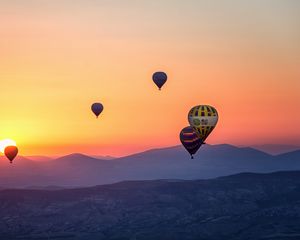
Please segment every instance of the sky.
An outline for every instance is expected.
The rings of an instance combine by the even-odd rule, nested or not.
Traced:
[[[206,142],[210,144],[228,143],[238,145],[281,144],[300,145],[300,0],[230,0],[226,1],[220,0],[150,0],[0,0],[0,139],[8,138],[16,141],[21,155],[61,155],[76,152],[92,154],[121,156],[148,149],[181,144],[178,137],[181,129],[188,125],[187,113],[194,105],[207,104],[215,107],[219,114],[219,123]],[[151,78],[154,71],[166,71],[168,79],[162,90],[158,91]],[[94,102],[101,102],[105,109],[97,120],[90,110],[90,105]]]

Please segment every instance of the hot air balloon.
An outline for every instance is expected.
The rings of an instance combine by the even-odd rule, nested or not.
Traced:
[[[161,88],[165,83],[167,80],[167,74],[164,72],[155,72],[152,77],[152,78],[154,82],[157,86],[159,89],[160,91],[161,89]]]
[[[184,128],[183,128],[180,133],[180,140],[182,144],[185,148],[190,154],[191,155],[191,159],[193,159],[193,154],[195,154],[202,144],[203,143],[202,141],[195,132],[193,128],[189,126]]]
[[[91,107],[92,112],[96,115],[97,119],[98,117],[101,113],[103,110],[103,105],[100,103],[93,103]]]
[[[7,146],[4,151],[5,156],[10,160],[10,163],[12,163],[12,162],[17,155],[18,153],[18,148],[15,146]]]
[[[200,139],[202,139],[203,143],[204,143],[206,139],[213,130],[215,127],[218,121],[218,114],[215,108],[211,106],[207,105],[200,105],[192,108],[189,112],[188,116],[188,120],[190,124],[194,129],[194,130]]]

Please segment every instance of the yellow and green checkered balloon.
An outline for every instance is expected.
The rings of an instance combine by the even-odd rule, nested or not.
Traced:
[[[194,107],[189,111],[188,118],[188,120],[190,124],[194,129],[194,130],[200,139],[201,138],[203,142],[204,142],[211,132],[212,132],[216,125],[218,121],[218,114],[215,108],[211,106],[207,105],[199,105]]]

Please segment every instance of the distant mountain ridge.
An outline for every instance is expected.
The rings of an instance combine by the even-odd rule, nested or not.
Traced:
[[[120,158],[116,158],[112,161],[99,159],[82,154],[72,154],[48,161],[39,162],[30,160],[23,157],[18,157],[13,164],[9,164],[7,160],[2,157],[0,163],[0,187],[23,187],[34,186],[38,187],[51,186],[71,187],[78,186],[89,186],[101,184],[113,183],[126,180],[143,180],[166,179],[184,179],[188,180],[197,179],[204,179],[245,172],[249,172],[266,173],[275,171],[296,170],[300,170],[300,150],[274,156],[252,148],[246,147],[241,148],[226,144],[218,145],[205,145],[201,147],[194,160],[191,160],[188,154],[181,146],[177,146],[159,149],[154,149]]]
[[[300,149],[300,146],[295,145],[291,145],[275,144],[263,144],[261,145],[252,145],[251,147],[258,150],[268,153],[268,154],[277,155],[294,151]]]

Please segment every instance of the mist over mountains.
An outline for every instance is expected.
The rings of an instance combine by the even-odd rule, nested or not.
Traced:
[[[266,173],[275,171],[292,170],[300,170],[300,150],[274,156],[252,148],[241,148],[225,144],[219,145],[206,145],[202,146],[192,161],[184,149],[180,146],[159,149],[155,149],[132,155],[111,160],[103,160],[85,155],[81,154],[73,154],[47,161],[33,161],[24,157],[18,157],[13,164],[9,164],[7,160],[1,157],[0,162],[0,185],[2,188],[13,187],[32,187],[36,188],[45,187],[70,187],[89,186],[113,183],[126,180],[180,179],[190,180],[195,179],[204,179],[222,176],[244,172],[249,172]]]

